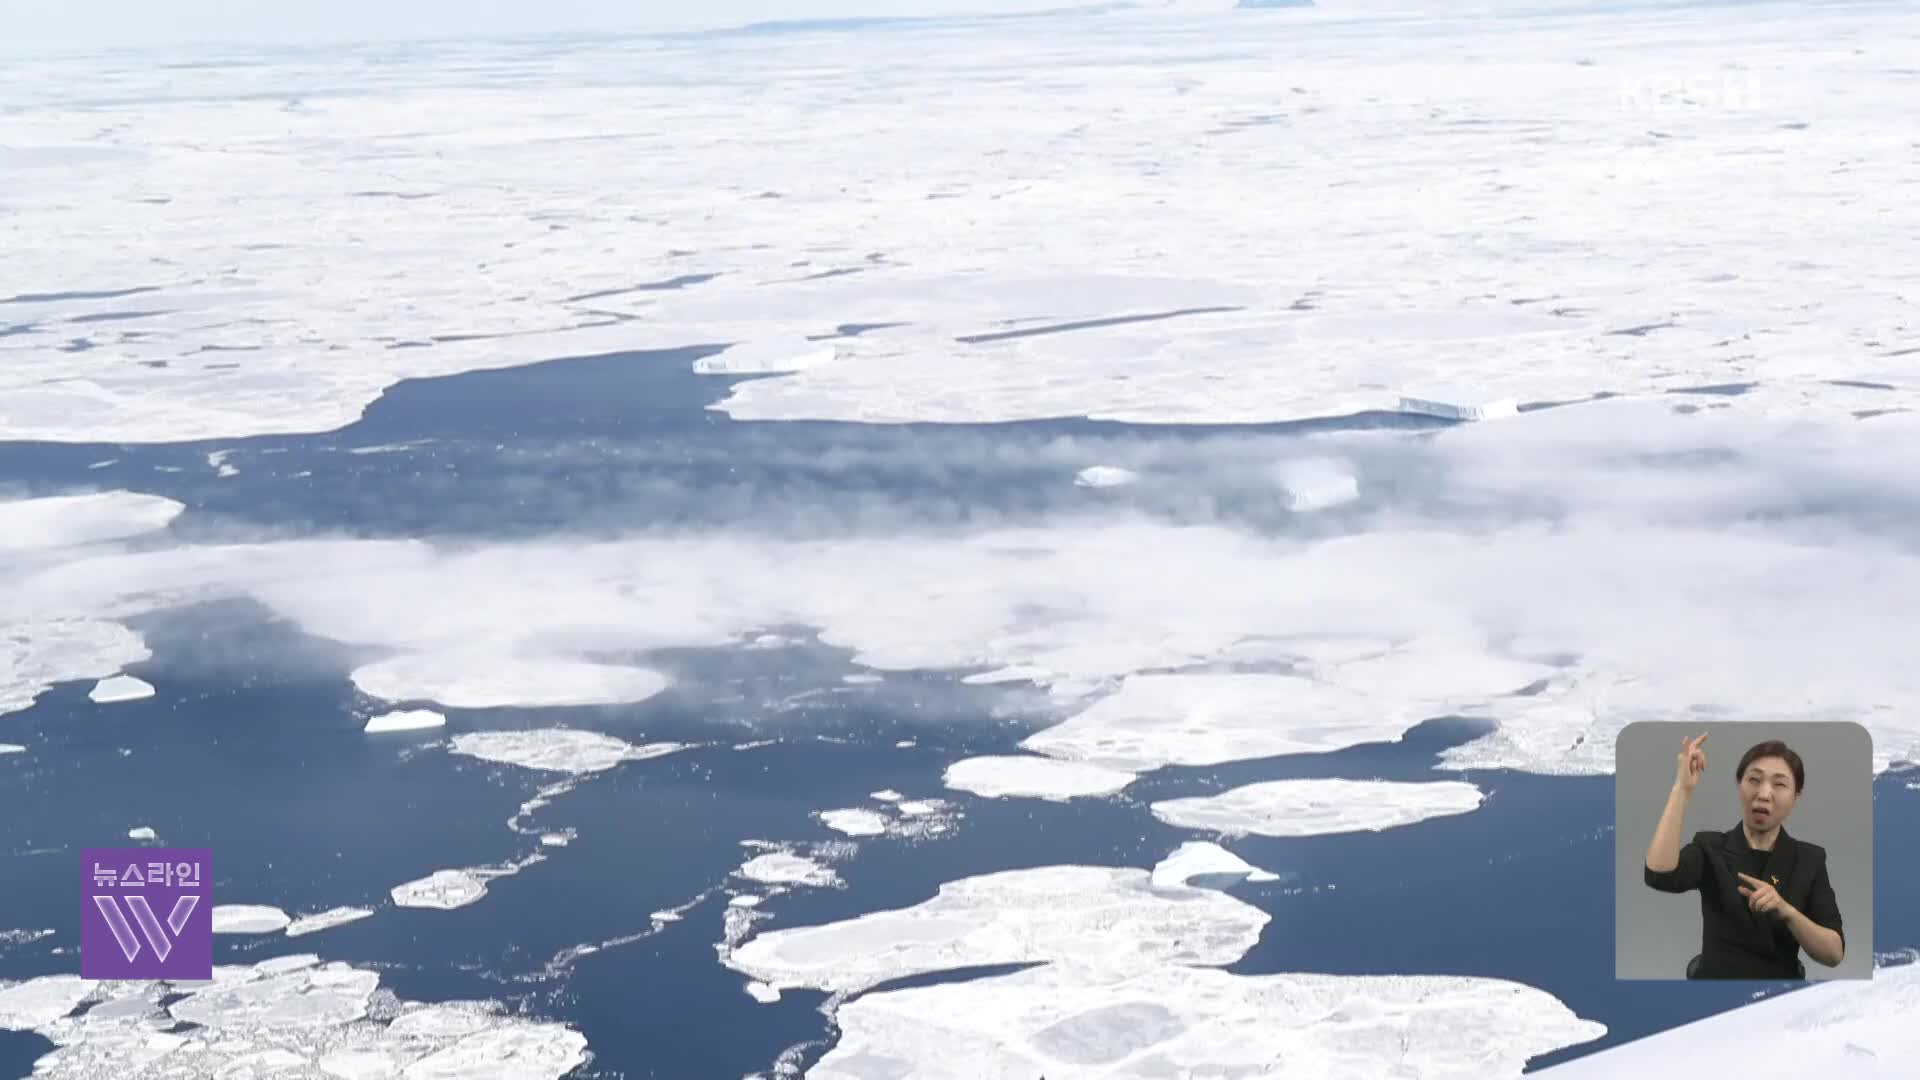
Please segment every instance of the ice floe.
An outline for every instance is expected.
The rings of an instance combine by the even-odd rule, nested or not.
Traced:
[[[383,733],[425,730],[444,726],[446,721],[444,714],[431,710],[399,710],[385,713],[369,718],[363,730],[367,733]]]
[[[155,696],[155,688],[150,684],[138,678],[126,675],[116,675],[98,682],[89,693],[89,699],[97,703],[108,704],[140,700]]]
[[[663,756],[686,748],[682,743],[664,743],[634,745],[602,733],[576,729],[554,728],[525,731],[494,731],[465,733],[454,736],[449,745],[450,752],[489,761],[538,770],[582,774],[607,770],[627,761],[637,761]]]
[[[819,812],[817,816],[826,827],[850,836],[876,836],[885,834],[888,830],[890,821],[885,815],[872,810],[859,808],[844,808]]]
[[[1605,1026],[1584,1020],[1544,991],[1502,980],[1451,976],[1237,975],[1206,967],[1172,965],[1126,967],[1071,960],[965,982],[868,994],[840,1006],[835,1017],[841,1038],[808,1075],[811,1080],[869,1080],[876,1076],[908,1076],[933,1080],[975,1080],[982,1077],[1041,1077],[1064,1080],[1127,1076],[1225,1077],[1288,1074],[1329,1078],[1428,1077],[1517,1080],[1529,1057],[1600,1038]]]
[[[211,913],[212,931],[217,934],[267,934],[276,933],[287,928],[291,921],[287,913],[277,907],[264,905],[224,904],[215,906]]]
[[[1078,472],[1075,477],[1075,485],[1088,488],[1111,488],[1133,484],[1140,478],[1138,473],[1124,468],[1112,466],[1091,466]]]
[[[1415,720],[1415,712],[1389,699],[1372,700],[1361,692],[1295,675],[1261,673],[1136,675],[1125,680],[1118,690],[1057,725],[1026,738],[1021,747],[1049,756],[1088,763],[1119,771],[1142,772],[1170,764],[1201,765],[1290,754],[1326,752],[1368,742],[1397,740]]]
[[[1253,834],[1292,837],[1381,830],[1409,825],[1434,818],[1470,812],[1480,805],[1485,797],[1475,785],[1458,781],[1406,782],[1334,779],[1297,779],[1256,783],[1210,796],[1173,799],[1150,804],[1153,815],[1174,826],[1233,835]]]
[[[310,915],[304,915],[292,918],[285,931],[287,937],[297,937],[326,930],[370,917],[374,914],[372,908],[340,906]]]
[[[184,504],[168,498],[125,491],[6,500],[0,500],[0,552],[32,552],[130,538],[165,528],[185,509]]]
[[[1793,1070],[1837,1077],[1892,1079],[1908,1075],[1920,1053],[1920,1033],[1912,1019],[1920,1013],[1920,962],[1876,967],[1871,980],[1834,980],[1814,983],[1541,1070],[1537,1075],[1555,1080],[1608,1080],[1624,1076],[1686,1076],[1722,1069],[1730,1059],[1791,1063]]]
[[[736,871],[739,876],[762,884],[827,887],[839,884],[840,879],[833,869],[811,858],[789,852],[772,852],[752,857]]]
[[[658,694],[671,683],[665,675],[647,670],[575,660],[447,653],[401,655],[353,670],[351,677],[356,688],[371,697],[389,701],[432,701],[451,708],[477,709],[511,707],[531,708],[639,703]]]
[[[1147,870],[1083,866],[1053,866],[983,875],[944,883],[933,898],[911,907],[870,913],[843,922],[770,931],[732,949],[726,965],[776,987],[856,992],[899,977],[975,966],[1078,958],[1146,964],[1229,964],[1253,947],[1268,917],[1258,909],[1213,890],[1155,890]]]
[[[1399,395],[1398,404],[1400,411],[1462,421],[1480,421],[1516,415],[1518,411],[1517,402],[1512,398],[1459,387],[1425,388],[1424,389]]]
[[[157,839],[157,833],[152,827],[141,826],[130,829],[127,834],[129,839],[146,841]]]
[[[88,981],[69,976],[50,976],[0,988],[0,1028],[37,1032],[56,1046],[35,1065],[34,1076],[54,1080],[163,1075],[181,1080],[262,1080],[270,1076],[328,1077],[340,1080],[557,1080],[586,1062],[586,1039],[564,1025],[512,1016],[491,1003],[475,1002],[421,1006],[399,1000],[379,987],[379,974],[304,955],[277,958],[249,967],[217,966],[208,982]]]
[[[762,982],[750,981],[745,986],[746,993],[759,1003],[768,1004],[779,1001],[781,997],[780,990]]]
[[[8,743],[0,743],[0,755],[23,753],[26,749],[25,745]]]
[[[963,759],[949,766],[943,775],[946,786],[985,797],[1034,797],[1052,800],[1111,794],[1127,786],[1134,778],[1134,773],[1084,763],[1027,755],[1007,755]]]
[[[21,622],[0,623],[0,715],[29,708],[40,695],[57,683],[92,678],[106,678],[126,665],[150,659],[151,655],[139,635],[119,624],[85,617],[55,615]]]
[[[1278,880],[1278,875],[1256,868],[1215,843],[1203,841],[1187,841],[1152,868],[1150,880],[1154,888],[1167,888],[1179,886],[1219,887],[1246,882],[1269,882]]]
[[[469,905],[481,899],[486,891],[486,883],[481,877],[467,870],[438,870],[428,876],[395,886],[390,891],[391,899],[397,906],[449,910]]]

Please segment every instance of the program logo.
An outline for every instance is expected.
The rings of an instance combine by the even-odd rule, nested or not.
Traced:
[[[210,850],[167,848],[91,848],[82,850],[81,977],[91,980],[205,980],[211,978],[211,941]]]

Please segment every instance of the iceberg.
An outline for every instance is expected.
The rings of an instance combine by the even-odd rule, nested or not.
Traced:
[[[443,714],[430,710],[404,710],[390,712],[369,718],[363,730],[367,733],[383,733],[413,731],[442,727],[447,720]]]
[[[1358,481],[1350,465],[1330,459],[1310,459],[1277,465],[1273,473],[1283,489],[1286,507],[1294,512],[1307,512],[1331,508],[1354,501],[1359,497]]]
[[[118,675],[99,681],[88,695],[91,701],[102,704],[109,704],[140,700],[154,696],[156,688],[140,679],[125,675]]]
[[[1081,470],[1076,474],[1075,485],[1090,488],[1110,488],[1133,484],[1139,480],[1139,474],[1128,469],[1111,466],[1091,466]]]
[[[1278,875],[1256,868],[1215,843],[1200,841],[1189,841],[1182,844],[1152,869],[1150,881],[1153,887],[1159,889],[1190,886],[1220,888],[1244,882],[1269,882],[1278,880]]]

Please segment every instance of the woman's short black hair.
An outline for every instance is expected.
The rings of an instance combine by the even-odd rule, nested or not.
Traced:
[[[1800,756],[1783,742],[1778,740],[1769,740],[1755,745],[1746,752],[1741,759],[1736,774],[1736,781],[1740,780],[1754,761],[1769,757],[1777,757],[1785,760],[1794,779],[1796,795],[1804,790],[1805,778],[1804,764]]]

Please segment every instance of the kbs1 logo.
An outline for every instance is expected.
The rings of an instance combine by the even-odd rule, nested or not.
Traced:
[[[102,980],[206,980],[211,978],[211,940],[210,849],[163,848],[90,848],[82,850],[81,977]]]

